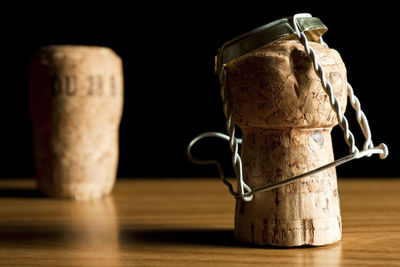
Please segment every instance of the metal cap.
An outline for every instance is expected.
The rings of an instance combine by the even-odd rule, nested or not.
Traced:
[[[219,72],[222,66],[226,63],[262,46],[266,44],[289,36],[295,33],[293,25],[294,22],[293,17],[288,17],[279,19],[257,28],[231,40],[222,45],[218,50],[215,60],[215,71]],[[321,21],[321,20],[315,17],[300,17],[296,19],[299,30],[304,32],[310,41],[319,41],[319,39],[328,29]]]

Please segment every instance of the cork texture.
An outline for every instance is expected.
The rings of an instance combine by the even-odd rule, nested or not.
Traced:
[[[233,120],[243,131],[243,141],[241,151],[244,179],[251,188],[257,188],[299,175],[334,161],[330,131],[337,123],[336,116],[330,105],[328,96],[323,90],[320,80],[314,70],[311,58],[305,53],[304,48],[297,40],[284,40],[268,44],[231,62],[228,66],[227,85]],[[341,226],[340,205],[335,167],[285,186],[266,192],[256,193],[251,203],[237,199],[235,215],[235,236],[238,240],[259,245],[292,246],[329,244],[341,240]],[[319,44],[311,42],[313,47],[338,100],[344,112],[346,104],[346,69],[338,53]]]
[[[118,134],[123,102],[123,87],[122,60],[111,49],[103,47],[58,45],[42,47],[32,58],[30,64],[30,109],[33,127],[34,160],[36,176],[39,188],[43,193],[49,196],[79,200],[87,200],[99,198],[110,193],[115,182],[118,159]]]
[[[229,65],[227,84],[229,91],[229,100],[232,107],[232,114],[235,124],[245,127],[250,126],[268,128],[319,127],[333,126],[337,124],[336,116],[330,105],[328,97],[322,88],[320,79],[315,72],[311,59],[306,53],[302,44],[296,40],[274,42],[266,45],[233,61]],[[347,96],[346,85],[347,87],[346,69],[338,53],[332,49],[328,49],[317,43],[310,42],[310,46],[315,50],[317,57],[325,72],[325,77],[333,87],[334,94],[338,100],[343,112],[345,111]]]

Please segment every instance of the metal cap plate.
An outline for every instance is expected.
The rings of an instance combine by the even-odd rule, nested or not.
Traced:
[[[215,67],[215,71],[218,72],[224,64],[245,54],[266,44],[289,36],[295,33],[293,17],[279,19],[250,31],[227,42],[218,49],[218,53],[216,57]],[[321,36],[327,31],[327,27],[316,17],[301,17],[296,20],[300,31],[304,31],[307,37],[311,41],[318,41]]]

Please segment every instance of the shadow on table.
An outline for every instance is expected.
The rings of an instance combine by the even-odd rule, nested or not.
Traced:
[[[188,245],[211,246],[250,248],[286,249],[291,249],[286,247],[268,246],[263,246],[255,245],[239,242],[234,238],[233,229],[152,229],[134,230],[136,229],[125,230],[121,229],[119,235],[120,243],[140,243],[157,244]],[[295,247],[298,248],[306,248],[310,246],[304,246],[302,247]]]
[[[44,197],[39,191],[35,189],[25,188],[0,188],[0,198],[40,198]]]
[[[124,230],[120,231],[120,242],[123,243],[132,243],[131,242],[167,244],[178,244],[184,245],[189,244],[193,245],[224,246],[235,247],[241,244],[235,240],[233,234],[233,230],[225,229],[220,230],[218,229],[147,229],[145,230]]]

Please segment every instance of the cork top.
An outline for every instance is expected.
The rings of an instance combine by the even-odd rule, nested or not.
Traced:
[[[297,40],[281,40],[266,45],[232,61],[228,64],[227,85],[229,92],[229,99],[234,123],[242,127],[283,128],[322,127],[330,127],[337,124],[337,118],[329,102],[329,98],[324,91],[319,78],[315,72],[311,58],[306,53],[302,44]],[[315,50],[319,61],[324,68],[326,77],[333,87],[334,94],[337,98],[343,112],[345,111],[347,96],[347,82],[345,66],[338,52],[327,48],[315,42],[310,42],[311,47]]]
[[[119,64],[123,64],[121,58],[111,49],[107,47],[97,46],[73,45],[50,45],[41,47],[31,58],[31,62],[36,61],[39,57],[44,66],[51,64],[59,64],[57,63],[65,59],[76,62],[76,66],[87,67],[79,63],[84,63],[88,58],[92,58],[97,61],[101,64],[114,64],[115,61],[119,61]]]

